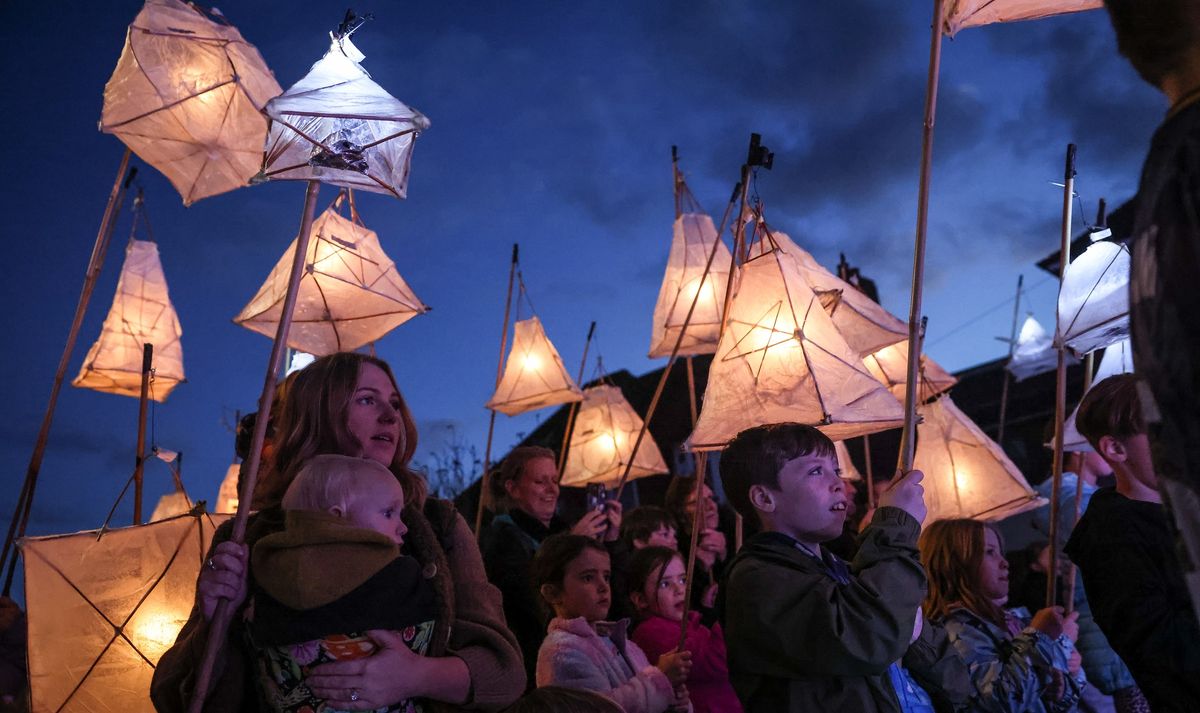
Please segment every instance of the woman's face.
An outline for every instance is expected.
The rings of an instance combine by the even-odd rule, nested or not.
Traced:
[[[505,483],[506,490],[515,505],[547,526],[555,513],[559,493],[557,465],[553,459],[546,457],[536,457],[526,462],[520,476]]]
[[[400,397],[393,383],[385,371],[373,363],[365,362],[360,367],[358,379],[347,410],[347,428],[360,444],[361,452],[347,455],[360,455],[390,467],[397,452],[405,447],[403,426],[400,416]]]
[[[713,492],[709,486],[703,485],[704,511],[703,528],[708,529],[715,529],[718,524],[718,512]],[[689,530],[695,518],[696,502],[696,495],[695,490],[691,489],[685,502],[685,512],[687,519],[686,526]]]
[[[1009,566],[1002,550],[997,534],[990,528],[985,528],[984,552],[979,574],[982,594],[990,600],[997,602],[1007,599],[1009,590],[1008,572]]]

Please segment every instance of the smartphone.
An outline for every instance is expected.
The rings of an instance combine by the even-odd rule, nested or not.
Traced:
[[[607,500],[607,489],[603,484],[597,483],[589,483],[586,488],[586,506],[588,511],[597,511],[604,512]]]

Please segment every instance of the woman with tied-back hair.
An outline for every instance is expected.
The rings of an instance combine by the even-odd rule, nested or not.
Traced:
[[[244,621],[254,613],[246,610],[247,591],[257,586],[248,565],[250,550],[259,538],[283,530],[282,495],[308,458],[323,454],[353,455],[386,464],[403,487],[406,505],[402,517],[408,528],[404,549],[421,563],[423,575],[433,582],[438,612],[433,637],[425,658],[411,653],[385,631],[374,641],[378,649],[367,658],[315,665],[307,675],[314,693],[342,710],[381,710],[413,697],[473,710],[498,710],[513,702],[523,691],[523,682],[510,674],[522,665],[519,649],[504,621],[499,591],[487,581],[477,544],[463,519],[448,502],[428,497],[423,479],[408,467],[418,441],[415,425],[386,361],[355,353],[336,353],[319,359],[297,374],[275,425],[275,456],[256,489],[244,547],[229,541],[232,523],[226,523],[214,534],[214,544],[198,580],[196,605],[172,648],[159,661],[151,687],[152,700],[159,711],[183,711],[191,698],[212,615],[220,598],[230,600],[234,613],[204,709],[212,711],[269,711],[258,698],[253,658],[248,653]]]

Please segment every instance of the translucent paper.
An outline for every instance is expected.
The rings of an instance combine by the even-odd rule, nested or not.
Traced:
[[[855,467],[846,447],[843,441],[836,441],[834,444],[840,471],[840,475],[843,479],[857,481],[864,480],[861,474]]]
[[[149,522],[155,522],[188,513],[192,507],[192,503],[185,493],[181,491],[174,491],[161,496],[149,518]]]
[[[272,180],[317,180],[333,185],[389,194],[403,199],[406,195],[411,156],[416,133],[429,127],[429,119],[393,97],[377,84],[359,64],[364,57],[348,38],[333,39],[329,50],[310,70],[308,74],[280,96],[268,102],[265,111],[271,120],[263,162],[262,176]]]
[[[1057,368],[1057,356],[1051,337],[1030,314],[1024,322],[1018,335],[1012,357],[1005,367],[1017,381]]]
[[[1046,503],[1029,485],[1022,474],[995,442],[986,436],[973,421],[960,411],[947,395],[919,408],[922,420],[917,427],[917,446],[913,467],[924,472],[925,501],[928,508],[926,523],[945,518],[971,518],[994,522],[1040,506]]]
[[[236,462],[230,465],[219,486],[212,511],[219,513],[236,513],[239,498],[238,485],[238,479],[241,466]]]
[[[655,308],[649,358],[670,356],[694,299],[697,303],[678,354],[684,356],[714,353],[717,347],[731,256],[723,241],[718,247],[708,275],[701,281],[709,256],[718,237],[711,218],[704,213],[683,213],[674,222],[673,236],[668,262]]]
[[[1126,339],[1106,348],[1092,381],[1092,386],[1111,376],[1126,373],[1133,373],[1132,350],[1130,342]],[[1094,450],[1085,438],[1078,432],[1075,423],[1079,408],[1078,404],[1064,423],[1064,451],[1073,452],[1092,451]],[[1053,448],[1053,439],[1045,445]]]
[[[376,233],[343,217],[331,207],[314,221],[305,261],[306,269],[301,277],[288,343],[293,349],[319,356],[341,351],[351,351],[379,339],[408,320],[429,310],[412,291],[382,248]],[[294,239],[256,294],[234,319],[236,323],[268,337],[274,337],[285,299],[296,243]]]
[[[633,446],[644,422],[616,387],[603,385],[589,388],[583,392],[583,402],[575,419],[561,485],[579,486],[590,483],[601,483],[609,488],[621,480],[628,462],[633,461],[629,479],[665,473],[668,469],[657,445],[649,432],[644,436],[635,456]]]
[[[149,343],[154,346],[152,367],[154,371],[149,390],[149,397],[155,401],[164,402],[176,385],[184,380],[183,358],[181,344],[181,326],[171,303],[156,244],[148,241],[130,240],[112,306],[103,324],[100,336],[87,353],[80,372],[73,382],[73,386],[140,398],[144,344]]]
[[[1101,241],[1092,244],[1068,266],[1059,294],[1058,307],[1058,333],[1060,341],[1078,354],[1084,354],[1098,348],[1105,347],[1127,338],[1129,334],[1129,298],[1130,254],[1124,246],[1107,241]]]
[[[906,398],[907,382],[908,339],[897,344],[887,347],[867,356],[863,361],[869,372],[888,388],[891,393],[902,403]],[[919,369],[920,379],[920,387],[918,391],[918,403],[922,403],[947,390],[957,383],[958,379],[947,372],[934,361],[926,355],[922,355]]]
[[[148,693],[154,665],[172,644],[191,611],[200,564],[216,526],[225,520],[225,516],[186,515],[143,526],[110,530],[98,536],[98,531],[21,540],[28,611],[28,659],[33,711],[80,712],[111,711],[153,712]]]
[[[689,443],[697,450],[719,449],[741,431],[754,426],[783,422],[795,422],[816,426],[836,441],[901,426],[903,419],[903,406],[867,371],[858,353],[848,346],[815,293],[807,286],[796,259],[764,240],[756,244],[757,253],[741,267],[726,329],[713,361],[699,419]]]
[[[1056,15],[1098,8],[1102,7],[1102,0],[946,0],[943,18],[943,32],[953,37],[960,29],[1000,22],[1036,19]]]
[[[268,124],[260,109],[281,90],[256,48],[245,41],[234,26],[215,21],[180,0],[148,0],[128,30],[125,45],[117,65],[105,88],[100,130],[117,136],[140,158],[164,174],[181,195],[185,204],[244,186],[259,168]]]
[[[835,325],[849,346],[861,355],[865,356],[906,339],[908,331],[907,324],[891,314],[852,285],[836,276],[819,264],[811,254],[796,245],[784,232],[772,231],[771,235],[781,250],[795,258],[806,283],[820,298],[823,305],[832,318]]]
[[[567,372],[557,351],[546,335],[537,316],[514,323],[514,334],[501,382],[485,407],[511,416],[544,407],[577,401],[583,398],[582,392]]]

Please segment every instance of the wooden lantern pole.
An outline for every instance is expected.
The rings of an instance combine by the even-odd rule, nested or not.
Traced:
[[[134,477],[134,496],[133,525],[137,526],[143,524],[142,513],[143,489],[145,455],[145,430],[147,417],[149,394],[149,385],[151,380],[153,356],[153,344],[144,343],[141,377],[141,387],[139,404],[138,423]]]
[[[128,168],[132,150],[125,148],[98,230],[75,311],[55,374],[48,401],[38,433],[0,558],[0,568],[7,562],[15,539],[24,536],[28,524],[36,483],[43,460],[57,401],[84,316],[102,267],[125,193],[137,173],[137,167]],[[10,570],[3,592],[4,597],[10,594],[13,566]]]
[[[703,519],[704,504],[703,489],[706,477],[705,473],[707,457],[707,451],[701,451],[696,454],[695,493],[696,497],[690,539],[690,544],[686,567],[686,578],[683,614],[680,624],[680,636],[677,651],[683,651],[686,640],[691,597],[694,579],[696,556],[699,539],[698,535]]]
[[[271,351],[261,394],[247,463],[239,494],[238,508],[233,521],[232,542],[242,544],[260,467],[264,441],[274,398],[277,374],[281,371],[299,285],[305,266],[320,182],[316,179],[308,181],[301,221],[286,294]],[[189,713],[201,713],[212,682],[212,672],[218,655],[224,647],[228,627],[233,611],[228,600],[220,599],[210,624],[208,635],[192,698],[187,709]]]
[[[570,404],[568,411],[568,417],[559,456],[558,467],[558,475],[560,482],[563,475],[573,426],[581,401],[575,401]],[[586,338],[576,383],[582,388],[583,381],[590,344],[597,322],[592,321]]]
[[[1003,450],[1003,444],[1009,388],[1012,377],[1008,369],[1003,368],[1003,378],[997,434],[997,443]],[[1020,305],[1023,282],[1023,273],[1018,278],[1014,304],[1012,324],[1010,332],[1008,355],[1005,367],[1012,360],[1016,344]]]
[[[1076,588],[1076,565],[1068,559],[1066,570],[1064,574],[1064,606],[1066,613],[1074,612],[1074,603]],[[1084,485],[1081,473],[1076,472],[1076,488],[1073,500],[1073,510],[1072,527],[1078,523],[1082,510]],[[1083,386],[1083,392],[1085,395],[1091,387],[1093,379],[1094,351],[1086,355],[1084,363]]]
[[[490,480],[489,471],[491,466],[490,457],[496,417],[496,410],[490,410],[489,424],[485,450],[485,456],[480,481],[480,491],[474,529],[477,540],[482,537],[482,524],[488,485]],[[514,279],[518,263],[519,251],[518,244],[514,243],[512,252],[509,276],[497,369],[494,389],[499,387],[503,375],[504,359],[507,342],[508,327]]]
[[[1054,606],[1057,596],[1058,540],[1060,505],[1059,500],[1062,486],[1064,424],[1066,413],[1066,345],[1061,342],[1062,335],[1056,327],[1055,346],[1057,353],[1054,432],[1049,530],[1050,545],[1046,595],[1046,607]],[[1070,259],[1070,249],[1075,170],[1076,146],[1069,143],[1066,153],[1061,233],[1060,266],[1060,291]]]

